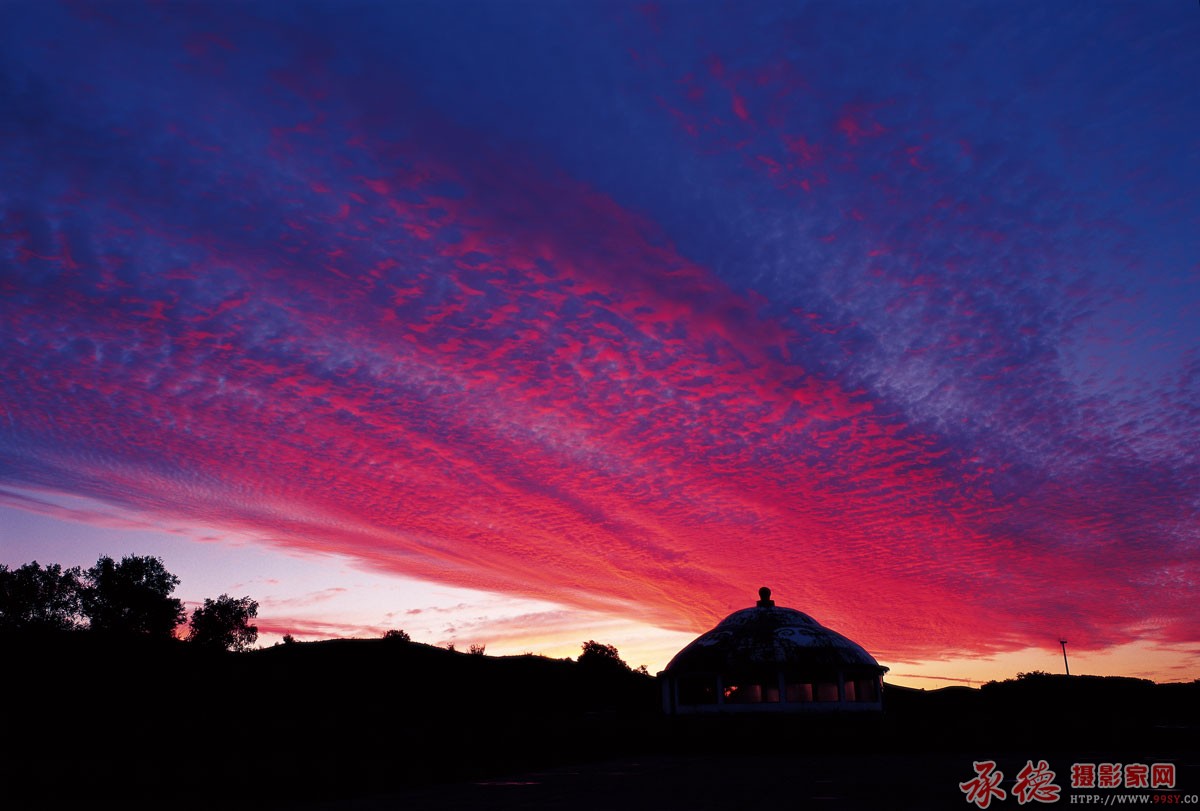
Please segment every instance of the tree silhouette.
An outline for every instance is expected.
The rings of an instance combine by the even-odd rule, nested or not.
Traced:
[[[118,564],[109,556],[102,556],[85,574],[82,596],[83,610],[93,630],[138,633],[169,638],[186,616],[181,601],[170,596],[180,579],[166,570],[160,558],[149,556],[125,556]]]
[[[603,644],[590,640],[582,644],[582,651],[577,660],[579,664],[594,668],[618,668],[628,670],[629,666],[619,655],[617,648],[612,645]]]
[[[36,560],[12,570],[5,565],[0,565],[0,629],[74,630],[82,625],[80,567],[75,567],[65,570],[57,563],[42,568]]]
[[[249,649],[257,639],[258,629],[249,622],[257,616],[258,603],[247,596],[236,599],[223,594],[215,600],[206,597],[203,605],[193,611],[190,622],[189,641],[207,647],[241,652]]]

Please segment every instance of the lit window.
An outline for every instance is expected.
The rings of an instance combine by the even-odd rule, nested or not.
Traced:
[[[877,685],[877,680],[872,678],[856,679],[855,681],[857,701],[862,702],[877,702],[879,699]]]
[[[750,684],[731,684],[726,687],[725,692],[725,699],[726,703],[737,704],[746,704],[761,703],[763,700],[761,685],[752,683]]]
[[[814,698],[812,683],[789,683],[786,687],[786,700],[791,703],[808,702],[812,702]]]

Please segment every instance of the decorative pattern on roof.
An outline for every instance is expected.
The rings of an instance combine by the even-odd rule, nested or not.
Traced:
[[[770,591],[764,588],[757,606],[734,612],[680,651],[666,667],[665,672],[694,671],[723,671],[779,665],[815,669],[857,667],[880,673],[886,670],[861,646],[797,610],[777,606],[769,599]]]

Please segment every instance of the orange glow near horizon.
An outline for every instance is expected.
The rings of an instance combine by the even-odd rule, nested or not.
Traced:
[[[675,653],[721,618],[690,630],[666,629],[642,620],[554,603],[416,581],[378,572],[351,557],[295,552],[248,537],[178,526],[166,532],[152,521],[120,514],[84,499],[59,499],[35,509],[26,501],[22,512],[8,511],[6,525],[22,534],[23,544],[13,543],[5,549],[17,557],[85,566],[116,548],[157,549],[183,581],[180,594],[189,610],[216,593],[249,594],[260,601],[258,646],[278,644],[286,633],[301,641],[341,638],[375,638],[396,627],[408,631],[415,641],[465,651],[472,645],[483,645],[490,656],[533,654],[557,658],[576,658],[585,639],[614,644],[630,667],[646,666],[651,675],[662,669]],[[863,644],[888,670],[886,682],[922,690],[957,685],[975,686],[1032,671],[1062,672],[1062,653],[1054,637],[1041,646],[978,655],[958,654],[932,658],[898,657],[851,634],[846,627],[792,601],[776,587],[772,595],[780,605],[804,610],[827,626]],[[1145,678],[1160,682],[1190,681],[1200,677],[1200,649],[1143,642],[1087,650],[1068,644],[1071,673]],[[730,611],[750,606],[757,597],[757,588],[745,590]],[[213,577],[222,568],[235,576]],[[64,554],[46,554],[57,544]]]

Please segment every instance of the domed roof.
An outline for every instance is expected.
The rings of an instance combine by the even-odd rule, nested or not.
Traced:
[[[759,591],[762,597],[756,606],[735,612],[681,650],[668,664],[664,672],[709,671],[725,672],[769,666],[793,666],[797,668],[828,669],[861,668],[877,673],[887,671],[864,648],[842,635],[823,626],[808,615],[794,609],[778,607],[769,598],[771,590],[764,588]]]

